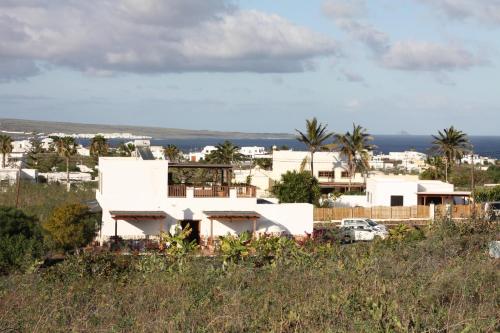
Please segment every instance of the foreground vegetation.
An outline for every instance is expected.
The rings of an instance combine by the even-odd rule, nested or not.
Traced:
[[[245,331],[302,332],[306,331],[357,332],[477,332],[493,332],[499,329],[498,303],[500,299],[498,261],[487,256],[487,244],[497,236],[498,226],[476,222],[457,225],[449,221],[442,221],[423,231],[403,229],[392,232],[390,240],[344,246],[329,242],[297,244],[285,239],[267,238],[255,243],[224,239],[220,257],[205,257],[190,255],[121,255],[88,253],[70,257],[64,262],[37,272],[6,276],[0,279],[0,327],[7,331],[123,331],[241,332]]]

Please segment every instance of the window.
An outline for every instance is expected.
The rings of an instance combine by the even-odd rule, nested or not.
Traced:
[[[334,171],[319,171],[318,174],[319,177],[330,178],[335,178],[335,175]]]
[[[391,196],[391,206],[403,206],[403,201],[404,203],[403,197],[404,196]]]
[[[341,177],[344,178],[349,178],[349,172],[347,171],[342,171],[341,173]]]

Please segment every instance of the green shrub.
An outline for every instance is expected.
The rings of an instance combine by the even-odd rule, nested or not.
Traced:
[[[301,172],[293,171],[294,172],[288,171],[281,176],[281,180],[274,185],[271,192],[278,198],[281,203],[311,203],[317,205],[320,195],[320,188],[317,179],[310,174],[310,172],[305,171]]]
[[[477,189],[474,193],[474,198],[476,202],[480,202],[480,203],[484,202],[493,201],[500,201],[500,186],[494,186],[496,187]]]
[[[23,211],[10,207],[0,207],[0,274],[5,274],[17,270],[24,270],[32,264],[34,260],[41,257],[43,244],[39,226],[35,218],[26,215]]]
[[[88,207],[80,204],[67,204],[54,209],[52,213],[46,221],[44,221],[43,226],[47,233],[49,241],[52,243],[55,249],[61,249],[65,251],[74,250],[89,244],[93,239],[97,230],[98,222],[98,218],[89,212]]]

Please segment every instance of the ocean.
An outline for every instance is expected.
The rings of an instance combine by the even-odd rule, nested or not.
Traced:
[[[427,154],[432,146],[432,137],[423,135],[375,135],[373,143],[377,146],[376,153],[387,153],[393,151],[403,151],[413,149]],[[224,141],[224,138],[197,138],[195,139],[152,139],[150,144],[165,146],[169,144],[175,145],[184,152],[200,151],[204,147],[208,145],[215,145]],[[470,136],[469,138],[474,148],[474,152],[480,155],[500,159],[500,136]],[[268,148],[285,145],[295,150],[305,149],[305,145],[294,139],[232,139],[229,141],[238,146],[262,146]],[[124,140],[113,139],[110,146],[116,146]]]

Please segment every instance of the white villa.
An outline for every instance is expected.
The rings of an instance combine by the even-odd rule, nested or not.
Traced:
[[[455,191],[453,184],[435,180],[420,180],[415,176],[376,176],[367,179],[366,190],[366,195],[354,196],[345,195],[339,198],[334,204],[334,206],[341,207],[349,207],[360,206],[365,207],[386,206],[409,206],[438,204],[467,204],[471,195],[471,191]]]
[[[221,235],[250,231],[255,234],[268,233],[285,234],[302,237],[313,232],[313,206],[309,204],[285,204],[259,203],[253,186],[233,185],[227,182],[233,167],[226,165],[212,165],[193,163],[171,163],[165,160],[145,159],[138,157],[100,157],[99,162],[99,184],[96,197],[102,209],[102,226],[98,237],[101,243],[113,236],[119,236],[125,239],[135,239],[155,237],[162,231],[172,230],[177,223],[191,226],[194,238],[205,244]],[[205,168],[214,169],[221,174],[221,183],[208,185],[170,184],[169,169],[175,168]]]
[[[370,167],[376,170],[384,170],[389,169],[400,168],[409,172],[420,172],[426,168],[426,160],[427,156],[426,154],[414,151],[406,151],[402,152],[390,152],[387,154],[380,154],[372,156],[369,162]]]

